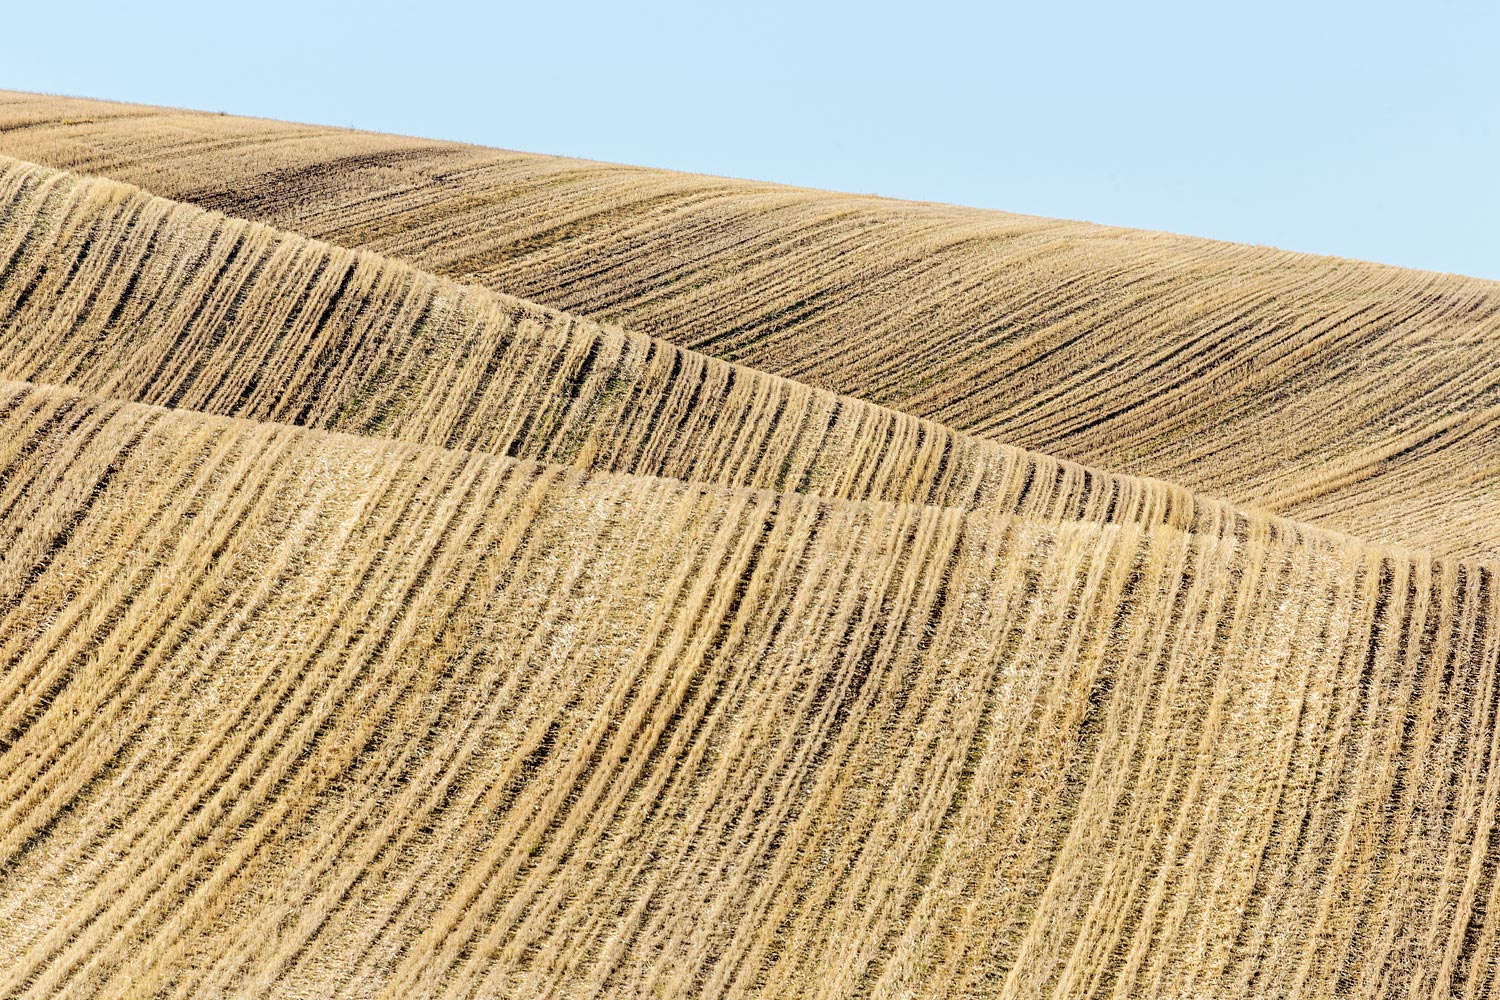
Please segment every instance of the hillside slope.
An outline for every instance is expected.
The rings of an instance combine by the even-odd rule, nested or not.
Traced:
[[[1467,557],[1500,549],[1489,285],[1188,240],[240,119],[17,95],[0,97],[0,148],[143,182],[153,190],[0,157],[0,997],[1358,997],[1490,997],[1500,976],[1500,608],[1495,563]],[[1160,463],[1317,517],[1324,527],[953,429],[920,414],[953,416],[986,435],[1029,427],[1138,466]],[[422,270],[419,265],[630,322],[624,329]],[[1239,315],[1213,343],[1193,332],[1211,301]],[[1426,544],[1433,552],[1367,543],[1327,526]],[[1090,426],[1062,402],[1126,408]],[[862,391],[860,399],[782,377],[779,370]],[[770,372],[697,353],[684,342],[767,364]],[[1213,369],[1162,390],[1197,357]],[[1047,318],[1047,335],[1024,332],[1025,309]],[[1219,301],[1229,273],[1254,287]]]
[[[10,94],[0,97],[0,153],[137,183],[159,194],[410,261],[429,271],[477,283],[941,422],[965,431],[1112,470],[1148,475],[1369,538],[1463,556],[1500,558],[1500,380],[1492,361],[1500,339],[1500,284],[1180,237],[941,206],[850,196],[333,129],[81,100]]]
[[[108,402],[53,388],[0,384],[0,656],[0,993],[9,996],[1216,996],[1486,996],[1500,958],[1496,748],[1497,593],[1491,570],[1380,551],[1258,514],[1205,518],[1194,531],[1107,518],[1041,523],[1012,513],[1017,491],[978,511],[733,491],[662,479],[602,476],[475,454]]]
[[[614,471],[857,500],[905,501],[973,509],[1017,482],[1027,482],[1031,517],[1078,517],[1090,510],[1191,525],[1198,502],[1180,489],[1109,474],[953,432],[936,424],[479,289],[462,287],[366,252],[353,252],[155,197],[127,185],[64,173],[0,158],[0,378],[65,385],[115,398]],[[1049,511],[1045,505],[1060,497],[1071,506]]]

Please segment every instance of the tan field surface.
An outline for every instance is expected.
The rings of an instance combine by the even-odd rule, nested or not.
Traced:
[[[1153,477],[1377,541],[1500,561],[1500,461],[1490,443],[1500,436],[1500,283],[1176,236],[963,208],[840,194],[327,128],[139,106],[0,93],[0,155],[124,180],[161,195],[415,264],[428,272],[483,286],[933,420],[962,431],[1108,469]]]
[[[1480,998],[1498,995],[1500,929],[1500,284],[1158,234],[183,111],[0,92],[0,997]]]

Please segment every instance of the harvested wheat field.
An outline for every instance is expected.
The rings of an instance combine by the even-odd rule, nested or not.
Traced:
[[[1500,284],[1206,241],[192,112],[4,93],[0,114],[0,997],[1358,997],[1494,997],[1500,963]]]
[[[945,424],[957,430],[1107,469],[1158,478],[1366,538],[1461,557],[1500,558],[1500,395],[1494,351],[1500,336],[1500,283],[1167,235],[961,208],[837,194],[334,129],[140,106],[0,92],[0,155],[135,183],[154,193],[410,263],[428,272],[476,284]]]

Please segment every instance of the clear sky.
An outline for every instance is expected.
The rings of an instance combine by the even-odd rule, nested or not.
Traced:
[[[458,2],[326,4],[272,0],[235,4],[86,2],[6,5],[0,87],[121,99],[471,141],[481,144],[1174,231],[1500,279],[1500,0],[1384,2],[998,3],[725,3]]]

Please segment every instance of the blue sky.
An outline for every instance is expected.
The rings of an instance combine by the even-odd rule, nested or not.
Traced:
[[[489,145],[1166,230],[1500,279],[1500,2],[1349,3],[967,4],[666,3],[328,4],[266,0],[252,4],[88,3],[8,8],[0,87],[113,98],[473,141]]]

